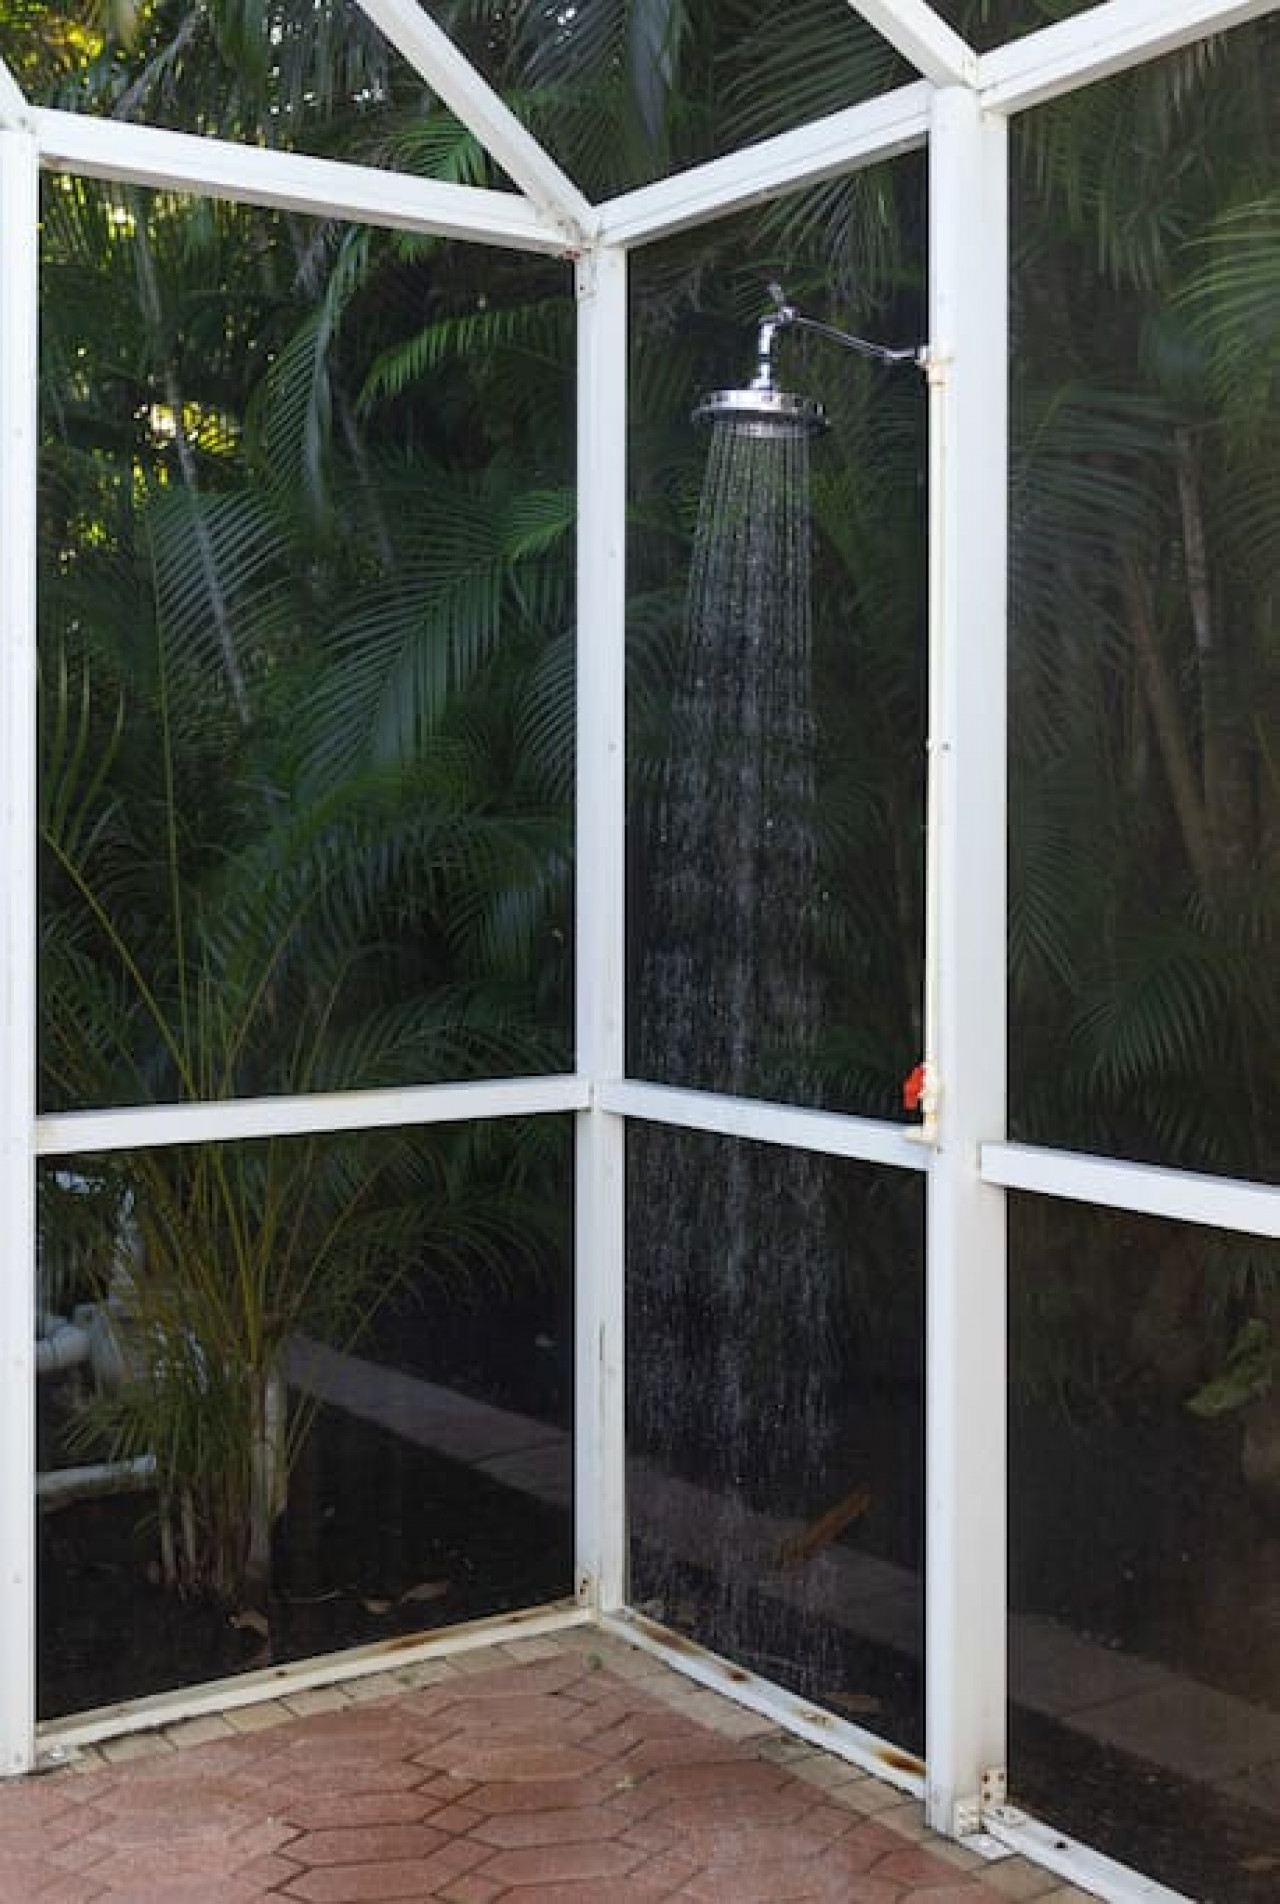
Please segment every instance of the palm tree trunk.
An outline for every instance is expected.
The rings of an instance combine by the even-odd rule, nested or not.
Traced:
[[[250,1481],[247,1546],[244,1570],[244,1596],[247,1604],[262,1607],[269,1597],[271,1573],[271,1545],[273,1529],[287,1502],[286,1442],[287,1398],[285,1383],[278,1369],[272,1367],[258,1380],[253,1400],[253,1429],[250,1456]]]
[[[1149,577],[1132,561],[1122,564],[1121,573],[1129,624],[1133,632],[1144,692],[1186,854],[1196,880],[1206,893],[1214,888],[1216,867],[1213,838],[1175,684],[1162,649]]]
[[[151,335],[164,353],[161,369],[166,403],[172,421],[174,445],[185,490],[193,497],[199,497],[200,486],[195,457],[184,421],[182,396],[172,356],[162,342],[166,336],[162,302],[143,206],[139,203],[135,210],[136,253],[144,312]],[[192,530],[198,548],[214,626],[232,699],[243,728],[252,725],[252,714],[245,678],[239,660],[227,601],[219,578],[217,560],[208,528],[198,508],[192,511]]]
[[[1202,474],[1191,431],[1181,428],[1175,432],[1176,462],[1186,584],[1194,632],[1199,679],[1203,798],[1217,872],[1248,863],[1253,819],[1247,742],[1235,710],[1224,643],[1214,616],[1204,511]]]

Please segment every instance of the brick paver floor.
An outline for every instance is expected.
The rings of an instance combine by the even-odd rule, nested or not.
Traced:
[[[245,1904],[270,1897],[300,1904],[363,1904],[367,1900],[434,1900],[447,1904],[638,1904],[674,1898],[716,1904],[784,1904],[788,1900],[841,1900],[857,1904],[1008,1904],[1008,1899],[1065,1900],[1081,1896],[1016,1858],[988,1865],[966,1850],[931,1838],[901,1794],[680,1677],[646,1655],[585,1628],[552,1637],[528,1639],[113,1741],[83,1754],[72,1768],[0,1786],[0,1904],[94,1904],[100,1899],[152,1904]]]

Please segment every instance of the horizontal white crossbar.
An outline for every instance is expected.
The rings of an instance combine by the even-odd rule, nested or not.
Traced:
[[[402,1635],[299,1661],[285,1661],[224,1679],[208,1681],[51,1720],[39,1726],[40,1756],[47,1770],[71,1761],[81,1749],[115,1738],[293,1698],[313,1688],[341,1684],[385,1672],[391,1674],[456,1655],[591,1625],[591,1615],[567,1600],[467,1622],[414,1635]],[[399,1689],[405,1682],[388,1680],[388,1693]]]
[[[628,246],[648,242],[737,211],[770,197],[922,147],[927,133],[930,86],[922,80],[871,101],[850,108],[609,200],[598,207],[603,240]]]
[[[1193,1904],[1191,1899],[1082,1844],[1054,1828],[1040,1823],[1011,1806],[983,1808],[982,1831],[1036,1864],[1064,1878],[1069,1883],[1115,1904]]]
[[[53,110],[33,113],[43,166],[131,184],[200,194],[325,218],[337,218],[527,251],[564,255],[569,248],[565,228],[544,217],[518,194],[413,177],[393,171]]]
[[[984,1181],[1013,1189],[1265,1237],[1280,1237],[1280,1187],[1091,1155],[1018,1144],[986,1144],[981,1149],[981,1173]]]
[[[323,1093],[190,1104],[157,1105],[46,1115],[36,1118],[35,1154],[48,1157],[272,1137],[282,1137],[579,1111],[589,1107],[588,1081],[574,1076],[547,1076],[520,1079],[429,1085],[400,1089]]]
[[[984,55],[979,62],[978,81],[982,105],[987,110],[1009,113],[1021,111],[1089,83],[1103,79],[1207,36],[1276,11],[1277,0],[1107,0],[1107,4],[1094,7]]]
[[[598,1086],[595,1101],[600,1109],[649,1122],[751,1140],[902,1169],[924,1171],[932,1153],[901,1125],[840,1114],[629,1080],[620,1080]]]

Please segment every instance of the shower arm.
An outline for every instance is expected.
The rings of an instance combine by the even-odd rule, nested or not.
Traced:
[[[750,387],[759,390],[771,390],[773,386],[773,351],[778,332],[785,328],[804,330],[872,359],[888,364],[914,363],[923,366],[926,354],[922,347],[895,349],[883,346],[801,313],[792,305],[779,301],[776,309],[762,320],[759,328],[757,352],[757,373]]]

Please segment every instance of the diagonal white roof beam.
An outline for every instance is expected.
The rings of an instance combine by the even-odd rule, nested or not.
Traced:
[[[1111,76],[1154,57],[1176,50],[1216,30],[1223,30],[1276,11],[1277,0],[1108,0],[1104,3],[984,55],[979,60],[979,86],[983,109],[1007,113],[1024,110],[1088,83]]]
[[[552,255],[564,255],[571,247],[563,226],[544,217],[519,194],[465,186],[290,152],[43,108],[32,113],[42,164],[51,169],[160,189],[197,193],[324,218],[337,218]]]
[[[598,207],[602,239],[609,243],[632,245],[650,241],[732,213],[780,194],[917,149],[926,142],[931,87],[923,80],[608,200]]]
[[[16,128],[28,124],[30,115],[27,100],[7,64],[0,57],[0,127]]]
[[[923,0],[849,0],[849,4],[925,77],[936,85],[977,84],[978,58],[976,51]]]
[[[569,236],[583,243],[597,223],[591,203],[416,0],[357,0],[361,8],[542,213],[565,224]]]

